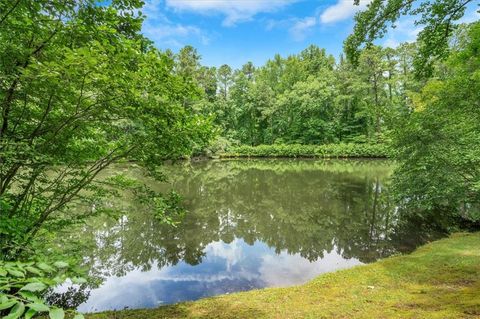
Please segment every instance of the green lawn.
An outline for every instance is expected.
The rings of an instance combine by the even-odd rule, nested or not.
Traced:
[[[86,316],[91,319],[110,318],[278,318],[470,318],[480,318],[480,233],[472,234],[456,234],[448,238],[425,245],[409,255],[393,257],[368,265],[323,275],[304,285],[287,288],[271,288],[216,297],[148,310],[134,310],[102,313]]]

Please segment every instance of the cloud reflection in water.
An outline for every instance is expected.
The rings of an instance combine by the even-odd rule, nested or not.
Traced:
[[[361,262],[353,258],[348,260],[335,252],[325,253],[324,258],[311,262],[297,254],[291,255],[284,251],[279,254],[265,244],[258,241],[251,245],[246,244],[242,239],[235,239],[229,244],[219,241],[211,243],[205,249],[206,256],[201,264],[193,266],[181,262],[174,266],[167,266],[159,269],[155,264],[150,271],[133,270],[122,277],[111,276],[97,289],[93,290],[87,303],[80,306],[79,310],[83,312],[101,311],[110,309],[137,308],[146,308],[188,300],[193,300],[209,296],[266,287],[275,287],[301,284],[322,273],[338,269],[361,264]]]

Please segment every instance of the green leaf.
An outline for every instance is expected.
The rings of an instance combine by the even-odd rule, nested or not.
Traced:
[[[17,302],[15,306],[13,307],[8,315],[3,318],[4,319],[16,319],[20,317],[24,312],[25,310],[25,305],[22,303],[24,302]]]
[[[84,319],[84,315],[80,313],[78,313],[72,318],[75,319]]]
[[[54,269],[50,266],[45,263],[41,262],[39,263],[37,263],[37,267],[46,272],[50,272],[49,273],[54,271]]]
[[[31,266],[28,266],[24,268],[29,272],[37,275],[42,276],[43,274],[40,270],[36,268]]]
[[[27,304],[27,307],[34,310],[38,312],[47,312],[51,309],[46,305],[41,303],[30,303],[32,304]]]
[[[35,303],[41,303],[42,301],[37,295],[32,292],[28,291],[19,291],[19,295],[25,299],[26,299]]]
[[[63,269],[61,268],[66,268],[70,265],[68,263],[60,261],[58,261],[53,264],[53,265],[58,268]]]
[[[3,310],[8,309],[12,307],[16,304],[17,301],[13,299],[9,300],[5,302],[2,302],[0,305],[0,310]]]
[[[13,276],[18,277],[25,277],[24,273],[18,270],[14,269],[7,269],[8,273],[9,273]]]
[[[37,314],[37,311],[33,310],[34,309],[29,309],[25,314],[25,319],[30,319]]]
[[[4,269],[0,269],[0,276],[4,277],[5,276],[7,275],[7,271]]]
[[[33,282],[35,283],[30,283],[21,288],[20,290],[30,291],[33,292],[42,291],[46,289],[47,287],[46,285],[40,282]]]
[[[64,309],[58,308],[54,308],[49,311],[49,315],[50,319],[64,319],[65,314],[63,310]]]

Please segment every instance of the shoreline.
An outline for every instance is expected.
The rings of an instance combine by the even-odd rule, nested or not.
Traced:
[[[190,302],[186,302],[149,309],[110,311],[85,315],[86,318],[97,319],[129,318],[133,319],[146,318],[413,318],[478,318],[480,314],[480,263],[480,232],[474,233],[458,233],[446,238],[434,241],[418,248],[411,254],[389,257],[370,264],[324,274],[303,285],[281,288],[268,288],[211,297]]]

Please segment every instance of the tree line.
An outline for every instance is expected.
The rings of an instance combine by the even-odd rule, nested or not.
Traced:
[[[278,54],[258,68],[249,61],[237,70],[225,64],[217,68],[201,66],[201,59],[196,49],[191,46],[184,47],[176,54],[168,52],[175,62],[174,71],[188,83],[193,83],[200,88],[203,98],[196,101],[186,101],[196,112],[213,117],[225,144],[229,145],[242,144],[250,145],[273,144],[323,144],[343,142],[380,142],[386,139],[400,117],[410,112],[409,93],[417,90],[422,83],[414,75],[413,59],[418,49],[416,43],[405,43],[394,49],[375,46],[362,50],[359,59],[358,65],[354,65],[342,55],[337,59],[316,45],[311,45],[298,54],[283,57]]]

